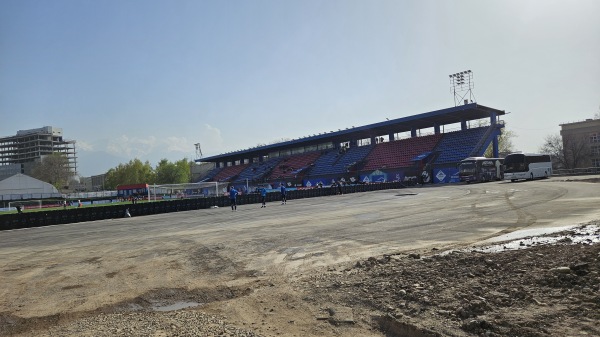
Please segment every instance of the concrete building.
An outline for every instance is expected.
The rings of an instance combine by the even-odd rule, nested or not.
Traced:
[[[100,174],[102,175],[97,175],[89,177],[80,177],[80,184],[77,188],[78,191],[84,191],[88,192],[95,191],[104,191],[105,186],[106,174]]]
[[[560,133],[562,137],[565,158],[572,168],[579,168],[600,167],[600,119],[587,119],[587,120],[579,122],[561,124],[561,129]]]
[[[27,130],[19,130],[16,135],[7,137],[0,137],[0,168],[5,168],[10,165],[14,165],[10,169],[11,172],[15,171],[15,165],[19,165],[19,173],[30,175],[35,163],[40,161],[45,156],[54,153],[64,154],[68,159],[70,169],[77,174],[77,160],[75,144],[75,140],[65,140],[63,137],[63,130],[60,128],[49,126]]]

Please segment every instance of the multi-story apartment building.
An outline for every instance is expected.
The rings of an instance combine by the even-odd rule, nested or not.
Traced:
[[[579,122],[561,124],[561,129],[560,133],[562,137],[564,153],[566,159],[574,169],[575,168],[600,167],[600,119],[587,119],[587,120]]]
[[[64,140],[62,128],[47,126],[41,128],[26,130],[19,130],[15,136],[0,137],[0,172],[21,173],[30,175],[35,163],[41,160],[45,156],[54,153],[64,154],[68,159],[70,169],[77,174],[77,160],[75,144],[74,140]],[[17,170],[21,172],[12,172]],[[1,170],[5,168],[8,170]]]

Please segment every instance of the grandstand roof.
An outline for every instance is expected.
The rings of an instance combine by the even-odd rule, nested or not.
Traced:
[[[504,115],[505,111],[488,107],[475,103],[471,103],[463,105],[385,121],[367,125],[327,133],[318,135],[308,136],[279,143],[245,149],[208,157],[196,160],[198,162],[227,162],[256,157],[269,154],[270,152],[292,148],[300,146],[307,146],[321,144],[325,142],[345,142],[354,139],[362,139],[395,133],[409,132],[413,129],[422,129],[434,127],[436,125],[445,125],[457,123],[465,121],[488,118],[494,113],[497,115]]]

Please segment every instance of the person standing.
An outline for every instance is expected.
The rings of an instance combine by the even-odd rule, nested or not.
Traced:
[[[266,194],[267,196],[266,188],[264,187],[260,187],[260,192],[261,196],[262,204],[261,208],[265,208],[266,206]]]
[[[286,204],[287,200],[286,193],[286,188],[284,183],[281,183],[280,187],[282,204]]]
[[[232,211],[236,211],[237,209],[237,203],[236,203],[238,192],[233,185],[230,190],[229,194],[231,205]]]

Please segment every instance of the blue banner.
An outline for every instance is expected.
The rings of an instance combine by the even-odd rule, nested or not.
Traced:
[[[372,172],[360,175],[360,181],[364,183],[377,183],[397,181],[403,181],[405,177],[405,173],[402,171],[398,171],[394,170],[390,171],[376,170]]]
[[[434,169],[433,172],[434,183],[453,183],[460,182],[458,172],[459,172],[458,168],[443,168],[441,169]]]

